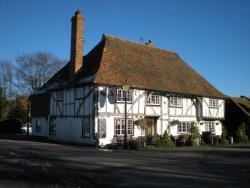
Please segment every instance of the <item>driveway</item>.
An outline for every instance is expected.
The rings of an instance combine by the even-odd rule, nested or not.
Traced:
[[[164,150],[154,150],[156,149],[134,151],[114,150],[114,151],[76,146],[68,146],[57,144],[29,141],[0,139],[0,188],[5,187],[104,187],[194,187],[248,187],[250,182],[250,145],[227,147],[203,147],[193,148],[189,147]]]

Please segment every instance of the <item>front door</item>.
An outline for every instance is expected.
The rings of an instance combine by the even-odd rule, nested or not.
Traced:
[[[151,144],[152,137],[156,135],[156,127],[157,117],[148,117],[144,118],[146,119],[146,127],[145,132],[146,142],[148,145],[152,145]]]

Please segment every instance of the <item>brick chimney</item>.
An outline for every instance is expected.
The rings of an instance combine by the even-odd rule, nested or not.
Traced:
[[[71,34],[71,51],[70,55],[71,67],[71,71],[70,75],[71,79],[74,79],[75,77],[75,73],[82,67],[83,61],[83,30],[84,32],[83,26],[84,22],[84,18],[81,12],[82,11],[77,10],[71,20],[72,21]]]

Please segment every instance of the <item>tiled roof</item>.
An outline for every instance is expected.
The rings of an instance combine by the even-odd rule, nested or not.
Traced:
[[[99,65],[99,69],[96,74],[95,83],[111,85],[122,85],[126,83],[134,88],[138,88],[170,92],[190,95],[225,98],[225,96],[181,59],[177,53],[172,52],[147,45],[137,43],[115,37],[108,36],[104,36],[102,41],[103,45],[103,51],[101,61]]]
[[[48,81],[41,89],[46,90],[50,89],[51,90],[66,86],[73,84],[82,84],[88,82],[93,82],[96,84],[100,84],[120,86],[126,83],[133,88],[162,91],[173,93],[198,96],[221,98],[226,98],[226,96],[219,91],[181,59],[178,54],[151,46],[137,43],[115,37],[104,35],[100,43],[90,51],[87,55],[83,57],[83,66],[77,74],[77,78],[75,83],[71,83],[69,80],[69,70],[70,62]],[[85,79],[91,76],[91,79]]]
[[[250,99],[246,97],[236,98],[238,97],[231,97],[232,101],[245,113],[249,118],[250,116]]]

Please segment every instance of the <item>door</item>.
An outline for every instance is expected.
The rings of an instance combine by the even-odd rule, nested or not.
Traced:
[[[145,118],[146,120],[146,127],[145,131],[146,143],[147,145],[151,145],[152,137],[156,135],[156,124],[158,117],[147,117]]]

